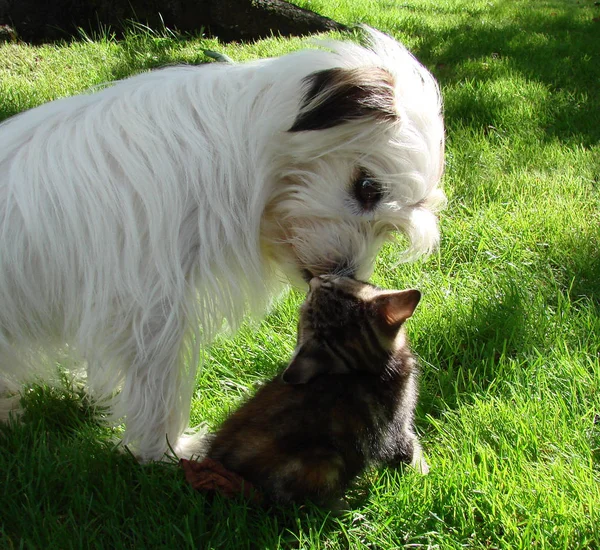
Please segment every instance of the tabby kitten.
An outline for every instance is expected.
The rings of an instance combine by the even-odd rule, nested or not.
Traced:
[[[409,463],[425,474],[428,468],[413,430],[413,413],[417,397],[415,360],[409,349],[401,324],[413,314],[421,296],[418,290],[388,291],[352,279],[333,276],[322,276],[311,279],[309,293],[300,311],[297,346],[291,361],[283,373],[260,388],[256,395],[226,420],[211,443],[208,455],[264,492],[269,500],[282,503],[307,499],[323,505],[332,505],[341,498],[351,480],[370,463]]]

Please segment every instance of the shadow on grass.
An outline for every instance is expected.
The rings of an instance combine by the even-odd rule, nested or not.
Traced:
[[[600,228],[591,221],[586,234],[565,236],[564,249],[569,251],[563,254],[553,251],[548,251],[548,263],[554,274],[557,284],[575,300],[583,298],[591,300],[596,306],[600,306],[600,252],[598,248],[600,241]]]
[[[485,394],[493,384],[499,393],[505,381],[514,381],[520,378],[519,374],[540,351],[551,357],[555,348],[598,358],[600,344],[596,336],[600,328],[600,256],[597,245],[600,234],[596,226],[590,226],[589,234],[566,238],[561,249],[550,249],[540,253],[543,257],[531,266],[499,266],[477,276],[487,284],[474,293],[466,290],[465,295],[474,297],[472,302],[464,304],[459,296],[441,307],[434,323],[439,323],[426,329],[415,341],[422,365],[421,389],[417,414],[418,420],[426,424],[425,415],[437,416],[449,409],[453,409],[473,396]],[[531,276],[528,270],[535,270],[535,277]],[[527,285],[521,284],[521,280],[527,281]]]
[[[0,529],[0,547],[59,548],[82,547],[123,548],[196,548],[207,547],[230,548],[266,548],[278,539],[283,547],[298,547],[298,541],[320,536],[335,527],[336,521],[328,512],[309,505],[297,507],[264,509],[241,499],[226,500],[219,495],[206,496],[193,490],[185,480],[183,472],[175,462],[140,465],[130,454],[121,452],[108,442],[110,431],[97,421],[93,409],[82,394],[69,389],[51,389],[34,385],[26,394],[24,400],[26,410],[23,421],[0,425],[0,492],[3,496]],[[349,497],[354,504],[365,498],[363,489],[356,488]]]
[[[426,415],[437,416],[449,408],[455,408],[460,400],[470,395],[481,394],[500,377],[507,360],[513,359],[522,352],[531,329],[528,312],[527,296],[515,279],[506,276],[490,282],[487,288],[478,293],[474,301],[469,304],[456,303],[448,306],[446,311],[441,313],[440,319],[445,325],[432,328],[425,336],[428,350],[418,350],[422,365],[421,389],[416,418],[422,418]]]
[[[432,69],[443,85],[458,85],[467,81],[482,83],[498,78],[498,65],[508,74],[518,73],[527,81],[542,83],[553,95],[544,115],[543,129],[547,138],[590,146],[600,141],[600,96],[597,91],[600,77],[600,66],[596,52],[600,51],[600,22],[593,15],[600,16],[600,9],[596,12],[586,11],[587,2],[533,5],[521,11],[516,20],[514,3],[502,0],[485,12],[472,12],[466,23],[439,31],[419,22],[410,32],[424,38],[414,53]],[[501,93],[491,96],[467,94],[446,103],[446,117],[450,128],[459,122],[475,128],[502,127],[505,111],[502,104],[508,101],[508,107],[522,100],[518,93],[513,97],[504,97]],[[464,14],[462,6],[447,11],[450,16],[457,10]],[[503,15],[504,9],[511,9],[509,18]],[[430,11],[430,7],[422,7],[422,11]]]
[[[162,31],[155,31],[132,24],[125,34],[124,38],[116,43],[119,52],[118,60],[110,69],[112,80],[123,79],[138,73],[171,65],[183,64],[202,65],[212,60],[202,52],[203,47],[215,42],[198,37],[182,35],[166,29]],[[197,44],[197,54],[191,58],[181,53],[181,47],[187,44]]]
[[[500,0],[486,11],[425,6],[403,6],[402,9],[427,15],[436,9],[442,17],[460,13],[469,17],[466,22],[441,30],[435,29],[419,17],[411,22],[410,32],[422,39],[413,52],[431,68],[444,87],[469,82],[474,88],[462,93],[450,94],[446,102],[446,117],[451,134],[451,127],[458,124],[484,129],[501,129],[508,118],[507,112],[522,99],[518,92],[482,91],[477,87],[498,77],[498,66],[502,66],[501,71],[520,74],[526,81],[542,83],[554,95],[546,106],[547,112],[536,114],[547,138],[590,146],[600,141],[600,97],[597,91],[600,68],[595,52],[600,51],[600,24],[585,10],[587,4],[560,3],[555,7],[541,6],[523,10],[517,21],[512,7],[507,18],[504,13],[512,4],[506,0]],[[113,80],[121,79],[141,71],[178,63],[200,64],[210,60],[200,51],[202,41],[217,47],[216,42],[178,34],[166,29],[155,31],[131,22],[123,39],[115,42],[120,52],[118,61],[108,70]],[[194,57],[180,55],[179,47],[186,43],[198,43],[198,54]],[[8,107],[0,115],[0,120],[16,113]]]
[[[589,434],[590,442],[590,446],[592,449],[592,458],[594,462],[596,469],[600,471],[600,411],[596,413],[593,419],[593,426]]]
[[[106,84],[146,71],[172,65],[199,65],[212,62],[212,59],[203,53],[203,49],[219,49],[215,40],[180,34],[167,29],[156,31],[130,21],[122,39],[118,40],[108,34],[82,38],[83,43],[94,41],[102,46],[98,49],[91,47],[87,49],[75,40],[59,42],[56,47],[65,49],[73,64],[84,63],[95,69],[83,73],[79,83],[81,87],[79,93],[92,92]],[[43,68],[57,56],[50,45],[42,45],[39,50],[33,45],[23,55],[24,61],[18,51],[15,55],[16,63],[31,64],[31,70],[35,77],[36,71],[41,71],[42,78],[48,78]],[[19,96],[19,92],[8,89],[0,102],[0,122],[19,113],[23,108],[23,99]],[[31,106],[51,100],[46,97],[36,99],[24,105]],[[64,61],[61,69],[68,75],[72,67]],[[26,55],[31,53],[35,55],[31,61]],[[64,94],[63,90],[57,89],[55,93]],[[191,44],[194,48],[185,48]],[[58,66],[62,66],[59,58]]]

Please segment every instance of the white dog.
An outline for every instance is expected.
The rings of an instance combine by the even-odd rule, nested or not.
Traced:
[[[48,376],[65,351],[87,366],[87,383],[93,396],[110,407],[114,421],[125,421],[124,440],[142,460],[159,459],[170,444],[181,457],[200,452],[200,436],[185,435],[199,348],[227,325],[234,329],[248,311],[263,311],[284,280],[300,285],[312,275],[336,271],[367,279],[379,246],[397,230],[410,242],[405,258],[430,251],[439,241],[435,210],[445,198],[438,185],[443,169],[444,134],[439,89],[433,77],[404,47],[383,34],[367,29],[368,47],[347,43],[326,43],[320,48],[241,65],[218,63],[197,67],[173,67],[138,75],[91,94],[58,100],[18,115],[0,125],[0,365],[5,390],[16,389],[23,380]],[[18,397],[0,399],[0,416],[7,417]]]

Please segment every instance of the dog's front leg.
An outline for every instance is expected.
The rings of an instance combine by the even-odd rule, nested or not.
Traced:
[[[145,337],[136,340],[136,351],[127,369],[124,383],[118,398],[119,416],[124,417],[126,428],[123,441],[141,461],[157,460],[163,457],[170,447],[178,454],[187,455],[200,453],[202,434],[182,435],[188,426],[190,406],[195,379],[196,364],[185,365],[184,356],[186,327],[183,319],[172,313],[158,323],[156,317],[144,327],[142,333]]]

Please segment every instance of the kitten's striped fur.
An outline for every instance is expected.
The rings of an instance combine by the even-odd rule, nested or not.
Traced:
[[[221,462],[227,468],[238,473],[264,492],[272,501],[283,502],[309,499],[321,504],[331,504],[342,496],[350,481],[370,463],[409,463],[425,474],[428,468],[413,430],[413,413],[417,396],[415,362],[402,329],[403,322],[411,316],[421,296],[417,290],[386,291],[352,279],[333,276],[322,276],[312,279],[310,292],[301,309],[296,352],[284,372],[261,388],[255,396],[226,420],[212,441],[208,456]]]

